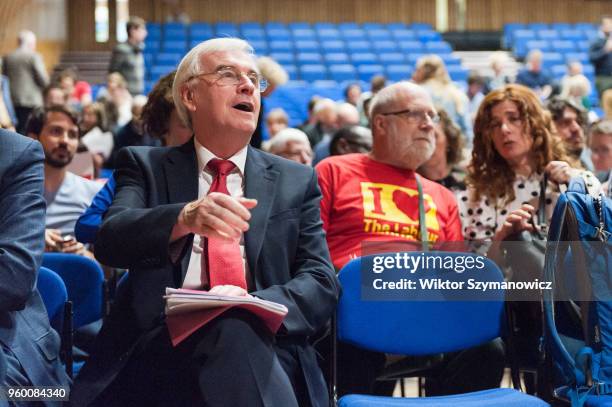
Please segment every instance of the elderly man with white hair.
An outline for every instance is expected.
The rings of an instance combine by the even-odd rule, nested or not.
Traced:
[[[173,85],[173,96],[179,117],[193,132],[195,138],[179,147],[129,147],[119,152],[115,199],[105,217],[96,242],[96,255],[104,264],[130,269],[128,280],[119,288],[113,310],[105,321],[90,358],[77,377],[70,401],[76,406],[168,406],[329,406],[326,386],[309,338],[326,327],[339,297],[339,285],[330,262],[320,217],[320,194],[314,169],[259,151],[248,144],[255,129],[260,107],[260,96],[267,84],[258,70],[251,45],[237,38],[210,39],[196,46],[180,62]],[[184,322],[185,336],[175,329],[180,321],[164,314],[164,297],[167,287],[197,290],[242,299],[254,297],[282,304],[289,310],[276,333],[250,311],[234,308],[227,310],[214,309],[215,316],[196,314],[192,320]]]
[[[337,128],[337,103],[328,98],[323,98],[316,102],[313,108],[314,123],[303,128],[303,130],[307,135],[313,149],[316,145],[323,140],[330,137]]]
[[[269,152],[287,159],[298,162],[307,165],[312,165],[312,159],[313,153],[308,138],[305,133],[298,129],[292,128],[288,128],[280,131],[275,137],[270,140],[269,148]]]
[[[419,208],[421,200],[424,210],[426,240],[436,246],[441,244],[463,240],[457,202],[453,194],[441,185],[418,176],[415,170],[432,156],[435,148],[434,124],[440,120],[427,91],[414,83],[400,82],[383,89],[373,97],[370,107],[370,117],[373,139],[372,151],[368,154],[349,154],[329,157],[316,167],[323,196],[321,203],[321,214],[333,263],[338,270],[354,257],[361,256],[364,242],[372,243],[411,242],[417,247],[424,238],[421,234]],[[504,369],[504,355],[501,343],[494,341],[469,350],[449,354],[433,355],[426,361],[433,369],[426,379],[427,396],[475,391],[498,386]],[[376,379],[385,367],[385,354],[361,350],[341,341],[338,350],[338,395],[349,393],[371,393]]]
[[[9,78],[11,97],[17,118],[17,128],[18,132],[23,134],[28,116],[35,107],[41,107],[43,104],[43,90],[48,85],[49,81],[45,66],[41,57],[36,51],[36,37],[34,33],[27,30],[22,30],[18,36],[18,48],[14,51],[3,58],[2,69],[2,73]]]
[[[360,117],[359,116],[359,112],[355,106],[347,102],[336,104],[336,123],[335,125],[337,129],[341,129],[346,126],[350,126],[359,124]],[[318,143],[314,149],[314,154],[315,158],[313,164],[314,166],[330,155],[330,146],[332,139],[336,132],[332,133],[334,134],[328,135],[326,134],[322,140]]]

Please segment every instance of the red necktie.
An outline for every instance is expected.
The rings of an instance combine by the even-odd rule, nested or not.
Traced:
[[[211,288],[218,285],[235,285],[247,289],[244,268],[243,260],[240,249],[239,238],[230,240],[221,238],[212,237],[206,239],[205,249],[202,258],[202,265],[204,270],[204,262],[206,262],[206,269],[208,273],[208,281]],[[234,163],[228,160],[216,159],[216,158],[209,161],[207,166],[214,175],[213,181],[208,193],[215,192],[220,192],[230,195],[227,186],[227,176],[235,167]],[[202,276],[202,280],[206,281],[205,276]]]

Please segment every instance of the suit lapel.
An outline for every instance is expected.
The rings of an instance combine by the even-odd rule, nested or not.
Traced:
[[[186,203],[197,199],[198,195],[198,167],[193,138],[190,141],[179,147],[173,148],[168,154],[166,159],[163,163],[164,170],[168,192],[168,203]],[[188,235],[183,247],[183,253],[180,264],[180,277],[175,275],[176,284],[180,285],[184,278],[188,268],[193,240],[193,235]]]
[[[245,241],[246,257],[250,268],[251,274],[257,284],[257,262],[264,238],[272,204],[274,202],[276,182],[278,175],[278,171],[274,170],[271,163],[266,160],[264,155],[256,149],[249,147],[245,168],[245,197],[255,199],[259,202],[251,212],[252,216],[249,225],[249,229],[245,234]]]

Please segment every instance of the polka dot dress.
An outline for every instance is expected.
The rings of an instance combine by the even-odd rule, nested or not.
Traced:
[[[456,191],[464,237],[469,240],[480,240],[491,239],[497,230],[501,228],[508,215],[513,211],[520,208],[523,203],[529,203],[537,209],[539,204],[541,174],[533,174],[528,177],[518,176],[514,183],[515,199],[502,207],[503,197],[499,199],[497,203],[492,199],[485,197],[476,202],[470,199],[473,195],[473,189],[469,188],[465,191]],[[550,221],[559,193],[550,181],[546,193],[546,219]]]

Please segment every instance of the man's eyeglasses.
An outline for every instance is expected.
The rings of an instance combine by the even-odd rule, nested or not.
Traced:
[[[432,111],[414,110],[408,109],[394,112],[380,113],[385,116],[391,115],[404,116],[409,122],[414,123],[420,123],[424,122],[428,119],[432,121],[432,123],[436,124],[440,122],[440,116],[436,113]]]
[[[219,85],[224,86],[239,85],[242,81],[243,74],[250,81],[259,92],[264,92],[268,86],[267,80],[258,73],[254,72],[243,73],[232,67],[221,67],[214,72],[202,73],[191,76],[189,80],[199,77],[214,75],[218,76],[213,82]]]

